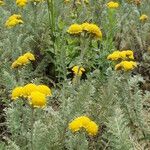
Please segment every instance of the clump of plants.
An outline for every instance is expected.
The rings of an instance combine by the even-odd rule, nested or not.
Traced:
[[[32,150],[50,150],[48,149],[69,150],[126,150],[149,149],[150,136],[149,129],[149,105],[150,93],[147,87],[149,82],[149,41],[148,37],[150,26],[148,9],[150,4],[148,0],[123,1],[63,0],[24,0],[8,1],[0,0],[0,32],[0,76],[0,103],[1,108],[0,115],[0,150],[23,150],[27,149]]]

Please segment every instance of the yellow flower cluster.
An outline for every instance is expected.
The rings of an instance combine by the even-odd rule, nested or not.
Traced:
[[[139,20],[143,22],[147,21],[148,20],[148,16],[144,14],[140,16]]]
[[[124,60],[122,61],[118,64],[115,66],[115,70],[122,70],[126,71],[133,70],[136,66],[137,68],[137,63],[133,61],[126,61],[129,60],[134,59],[133,52],[134,51],[129,50],[125,50],[127,51],[116,51],[109,55],[108,55],[107,59],[110,60],[115,61],[120,60]]]
[[[27,0],[16,0],[16,4],[20,7],[25,7],[23,6],[27,5]]]
[[[119,3],[111,1],[107,3],[107,7],[110,8],[118,8],[119,7]]]
[[[125,50],[123,51],[114,51],[112,54],[108,55],[107,59],[110,60],[115,61],[120,59],[125,60],[130,59],[134,59],[133,51],[131,50]]]
[[[48,86],[44,85],[38,85],[30,83],[22,87],[22,86],[17,87],[12,90],[12,94],[11,96],[13,100],[15,100],[19,98],[27,98],[29,100],[29,104],[33,106],[34,107],[44,107],[46,104],[46,98],[47,96],[51,96],[52,95],[51,90]]]
[[[37,108],[41,107],[42,108],[46,106],[46,98],[44,94],[40,92],[36,91],[35,91],[31,93],[29,100],[30,105],[33,107],[37,107]]]
[[[115,70],[123,70],[127,71],[132,70],[136,67],[137,67],[137,63],[133,61],[123,61],[121,62],[115,66]]]
[[[74,74],[74,75],[78,76],[82,76],[83,72],[85,72],[85,69],[83,67],[75,66],[72,68],[72,70]]]
[[[78,117],[75,119],[70,123],[69,124],[69,128],[72,132],[76,132],[83,128],[84,129],[85,129],[88,134],[92,136],[95,136],[98,132],[98,126],[95,122],[90,120],[88,117],[84,116],[79,116],[81,117]]]
[[[29,61],[34,61],[35,59],[34,55],[32,53],[28,52],[23,55],[19,57],[18,58],[18,59],[13,62],[11,66],[12,68],[16,68],[20,66],[26,65],[27,64],[31,62]]]
[[[82,32],[82,26],[78,24],[72,24],[67,31],[69,34],[78,34]]]
[[[0,6],[4,5],[5,4],[3,0],[0,0]]]
[[[6,27],[9,28],[15,27],[16,25],[24,23],[23,22],[21,17],[22,16],[18,14],[14,14],[8,18],[5,24]]]
[[[102,33],[100,29],[96,24],[88,23],[82,23],[84,24],[79,25],[81,24],[72,24],[67,31],[69,34],[78,34],[84,31],[88,33],[90,33],[96,37],[97,38],[102,38]]]
[[[92,34],[96,37],[98,38],[102,38],[102,33],[100,29],[96,24],[88,23],[84,23],[80,26],[82,26],[83,31],[87,31],[87,32]]]

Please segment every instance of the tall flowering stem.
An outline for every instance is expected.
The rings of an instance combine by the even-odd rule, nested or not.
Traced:
[[[53,42],[55,42],[55,19],[54,6],[54,0],[47,0],[48,11],[49,17],[49,23],[51,31],[51,37]]]
[[[114,37],[115,32],[116,28],[117,21],[116,18],[116,9],[108,9],[108,15],[109,23],[109,27],[112,27],[110,28],[109,37]]]
[[[34,109],[35,108],[31,107],[31,150],[34,150],[33,141],[33,137],[34,123]]]
[[[85,39],[82,35],[80,39],[81,46],[80,49],[81,47],[80,60],[82,64],[84,60],[84,56],[87,49],[87,44],[88,44],[86,40],[88,39]]]
[[[33,12],[33,22],[34,34],[36,33],[37,25],[37,3],[36,2],[32,2],[31,4]]]
[[[56,55],[55,57],[56,53],[56,49],[55,44],[56,40],[55,33],[55,13],[54,4],[54,0],[47,0],[48,11],[49,19],[50,33],[51,39],[52,41],[52,45],[54,56],[53,60],[54,58],[54,63],[56,63]],[[55,64],[54,67],[54,77],[56,73],[55,71],[56,69],[55,68]]]

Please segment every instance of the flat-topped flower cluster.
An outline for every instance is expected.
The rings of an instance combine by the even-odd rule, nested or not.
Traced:
[[[22,18],[20,14],[14,14],[10,16],[7,20],[5,24],[5,25],[7,28],[11,28],[19,24],[22,24],[23,22]]]
[[[73,24],[68,28],[67,32],[72,35],[75,34],[79,34],[83,32],[86,32],[93,35],[94,37],[102,39],[100,38],[102,38],[102,34],[101,30],[97,25],[92,23],[86,23],[88,22],[81,24]]]
[[[134,60],[134,55],[132,50],[125,50],[123,51],[114,51],[112,54],[108,55],[107,59],[113,61],[121,61],[120,63],[116,64],[115,69],[116,70],[122,70],[126,71],[133,70],[136,66],[137,68],[137,63],[133,61],[130,60]]]
[[[91,136],[93,136],[97,135],[98,131],[98,126],[94,121],[90,121],[92,120],[85,116],[81,116],[76,118],[70,123],[69,124],[69,128],[72,132],[76,132],[82,129],[85,129],[87,133]]]
[[[11,96],[13,100],[15,100],[19,98],[24,98],[28,100],[30,105],[34,107],[41,107],[41,108],[46,106],[46,98],[47,96],[51,96],[52,95],[51,90],[48,86],[41,84],[42,85],[37,85],[32,83],[28,83],[30,84],[26,84],[25,86],[19,86],[15,88],[12,90],[12,94]]]
[[[23,66],[30,63],[30,62],[35,60],[35,56],[30,52],[28,52],[23,55],[17,58],[18,59],[14,61],[11,66],[13,68],[19,68],[17,67]]]

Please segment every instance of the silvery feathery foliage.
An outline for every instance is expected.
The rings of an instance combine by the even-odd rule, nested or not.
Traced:
[[[117,49],[127,49],[131,48],[135,50],[136,59],[144,53],[148,48],[148,33],[149,21],[141,25],[138,19],[140,12],[149,12],[149,0],[143,0],[143,4],[140,9],[124,1],[120,1],[121,7],[116,14],[106,9],[106,2],[99,0],[100,1],[89,0],[90,4],[77,6],[72,3],[67,5],[62,2],[64,1],[56,0],[54,4],[54,11],[52,16],[52,9],[48,10],[47,2],[51,2],[53,0],[47,0],[46,2],[35,5],[32,2],[23,9],[17,7],[13,1],[8,1],[6,7],[0,7],[0,74],[0,105],[2,108],[0,111],[0,133],[0,150],[25,150],[29,149],[40,150],[72,150],[76,149],[83,150],[102,150],[106,149],[111,150],[126,150],[149,149],[149,137],[150,133],[149,124],[149,107],[150,92],[141,89],[140,84],[145,84],[148,77],[142,77],[133,73],[117,72],[112,70],[114,64],[105,59],[109,53]],[[27,83],[43,83],[52,87],[52,97],[48,97],[47,106],[43,109],[35,109],[34,118],[31,117],[32,111],[27,101],[21,98],[15,101],[11,101],[11,93],[13,88],[24,85]],[[71,36],[66,33],[68,27],[73,23],[82,23],[85,22],[92,22],[101,27],[103,34],[103,40],[99,42],[90,38],[85,39],[83,35],[79,36]],[[98,134],[93,137],[89,136],[84,130],[74,133],[69,130],[68,125],[72,120],[81,115],[86,115],[96,122],[99,127]],[[14,70],[10,67],[14,59],[28,51],[34,52],[36,58],[35,62],[21,68]],[[22,14],[24,23],[15,28],[8,30],[3,26],[8,17],[14,13],[18,13]],[[74,75],[70,76],[71,68],[75,65],[81,65],[86,69],[85,76],[78,81],[73,79]],[[140,67],[146,63],[148,68],[149,61],[148,56],[149,50],[142,56],[143,62],[138,64]],[[85,53],[81,60],[81,53],[85,48]],[[52,35],[52,28],[53,30],[54,38]]]

